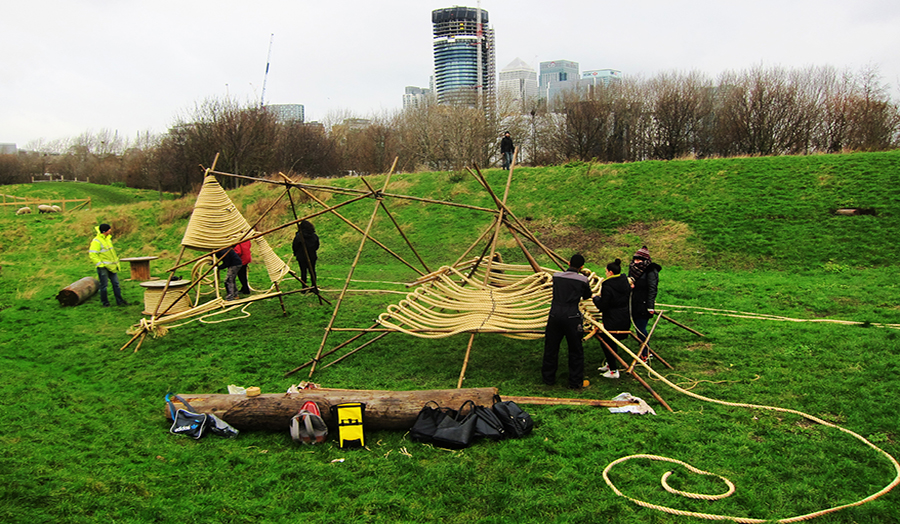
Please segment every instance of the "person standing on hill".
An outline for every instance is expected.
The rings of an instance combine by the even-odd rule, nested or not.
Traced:
[[[552,300],[548,319],[545,330],[544,351],[542,366],[542,378],[545,385],[555,385],[558,363],[558,355],[562,339],[566,338],[568,350],[568,386],[573,389],[579,389],[590,385],[584,378],[584,355],[582,339],[583,331],[583,319],[579,307],[580,301],[591,297],[591,291],[587,276],[581,273],[585,260],[582,255],[576,254],[571,257],[567,271],[554,273],[552,281]]]
[[[631,301],[631,317],[637,332],[637,335],[643,345],[648,335],[647,330],[648,321],[655,313],[655,301],[658,293],[659,273],[662,269],[660,265],[653,263],[647,246],[643,246],[633,255],[633,260],[629,267],[629,276],[634,282]],[[645,348],[640,356],[645,362],[649,357],[649,349]]]
[[[304,286],[306,286],[307,278],[307,271],[309,271],[310,279],[310,287],[315,289],[317,285],[316,267],[317,253],[320,243],[314,225],[307,220],[302,220],[299,225],[299,231],[296,233],[292,243],[292,250],[300,268],[301,272],[301,280]]]
[[[247,268],[248,264],[252,261],[251,250],[251,240],[246,240],[234,246],[236,253],[240,256],[242,264],[238,272],[237,276],[241,284],[240,294],[250,294],[251,291],[248,283]]]
[[[109,224],[104,223],[95,227],[96,235],[89,245],[89,258],[94,265],[98,274],[101,303],[103,307],[110,307],[107,291],[108,282],[112,283],[113,292],[118,306],[126,306],[130,304],[122,297],[117,273],[120,269],[120,262],[111,240],[111,228]]]
[[[502,157],[502,168],[508,170],[511,166],[513,158],[513,154],[515,149],[514,144],[509,132],[507,131],[501,140],[500,145],[500,150]]]
[[[621,262],[618,258],[606,266],[606,277],[601,284],[600,294],[593,297],[593,303],[601,313],[603,327],[608,331],[630,331],[631,323],[628,310],[632,287],[627,277],[621,273]],[[615,348],[615,342],[611,339],[623,340],[629,335],[625,334],[612,334],[612,338],[602,333],[600,337],[607,364],[600,368],[603,378],[619,378],[618,361],[606,347]]]

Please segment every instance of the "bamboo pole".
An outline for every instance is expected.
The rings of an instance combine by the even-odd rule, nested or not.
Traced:
[[[287,223],[256,234],[248,237],[243,237],[241,241],[257,239],[276,231],[289,227],[303,220],[313,218],[322,215],[349,204],[368,197],[370,195],[363,195],[344,202],[320,211],[313,213],[295,221],[291,221]],[[217,248],[186,262],[168,269],[167,271],[172,271],[195,262],[221,249]],[[239,241],[230,245],[230,247],[234,247]]]
[[[701,337],[704,337],[704,335],[688,327],[683,324],[676,321],[666,315],[659,313],[662,318],[684,329]]]
[[[380,339],[389,334],[390,333],[384,333],[379,335],[371,340],[363,344],[357,348],[345,354],[331,362],[323,366],[323,369],[327,368],[334,364],[338,363],[348,357]]]
[[[369,195],[366,191],[357,189],[336,187],[334,186],[322,186],[292,182],[288,183],[275,181],[268,179],[215,171],[212,171],[214,174],[278,185],[289,185],[293,187],[344,194],[360,194]],[[447,201],[443,201],[393,193],[381,192],[381,196],[428,203],[437,204],[492,213],[496,213],[496,210],[482,207]]]
[[[660,319],[659,316],[655,321],[653,325],[647,335],[644,341],[641,341],[634,332],[629,332],[631,336],[638,340],[640,345],[637,354],[639,358],[645,348],[649,351],[652,352],[648,344],[650,339],[654,333]],[[637,359],[634,359],[629,367],[629,371],[636,365]],[[660,359],[665,365],[671,369],[673,369],[668,363]],[[652,353],[656,354],[655,352]]]
[[[471,333],[466,350],[463,365],[459,377],[458,381],[457,388],[462,388],[462,384],[465,378],[465,374],[469,360],[470,354],[474,339],[476,333]]]
[[[468,249],[462,254],[452,266],[455,267],[459,265],[462,261],[471,251],[477,245],[488,235],[493,228],[493,222],[491,222],[485,230],[481,234],[476,241],[472,243]]]
[[[384,203],[383,199],[378,201],[381,207],[387,215],[394,225],[398,232],[404,240],[410,249],[422,265],[426,273],[431,271],[427,265],[403,231],[400,225]],[[367,180],[362,179],[363,182],[370,190],[373,189]]]
[[[539,397],[525,396],[503,396],[502,399],[506,401],[511,401],[521,405],[568,405],[575,406],[612,407],[622,407],[639,403],[635,400],[612,400],[590,399],[568,398]]]
[[[364,329],[359,329],[360,333],[326,352],[321,355],[322,358],[333,353],[365,335],[368,331]],[[305,363],[285,373],[284,378],[310,365],[316,360],[311,359]],[[337,328],[332,331],[349,331],[349,329],[337,329]],[[372,326],[373,328],[378,325],[377,323]]]
[[[336,317],[347,291],[357,264],[359,260],[367,239],[369,238],[369,232],[374,222],[379,207],[377,203],[374,207],[358,250],[347,278],[342,289],[332,316],[326,329],[321,343],[314,360],[318,361],[328,337],[331,329],[333,327]],[[391,176],[398,160],[395,158],[394,163],[391,168],[391,172],[385,177],[385,189],[390,181]],[[311,377],[315,370],[316,365],[315,361],[311,367],[309,377]]]
[[[371,240],[377,245],[413,270],[421,275],[423,272],[405,260],[398,254],[376,239],[370,236],[369,239]],[[363,230],[337,212],[333,212],[333,214],[343,221],[356,231],[364,235],[367,235]],[[301,188],[299,189],[321,205],[325,206],[326,204],[311,193]],[[375,193],[370,193],[365,196],[370,196]]]
[[[675,411],[662,399],[662,397],[656,393],[650,385],[633,370],[628,370],[628,365],[606,342],[603,337],[598,337],[598,339],[610,352],[627,372],[639,382],[650,394],[668,410],[671,412]]]

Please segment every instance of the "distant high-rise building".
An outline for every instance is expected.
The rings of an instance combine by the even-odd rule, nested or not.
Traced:
[[[434,10],[432,14],[435,86],[437,101],[442,104],[457,104],[472,107],[493,107],[495,92],[495,75],[494,32],[489,26],[488,12],[482,9],[459,6]],[[479,66],[482,72],[479,79]],[[482,100],[477,97],[481,92]]]
[[[594,70],[584,71],[581,76],[582,81],[595,85],[603,84],[607,86],[612,82],[621,80],[622,76],[622,71],[611,69],[601,69],[599,70]]]
[[[519,102],[524,106],[528,101],[536,99],[538,94],[538,84],[536,71],[529,65],[519,58],[516,59],[499,72],[498,91],[501,98]]]
[[[422,107],[428,103],[433,93],[431,89],[423,88],[412,86],[406,86],[403,98],[403,109]]]
[[[579,63],[566,60],[554,60],[556,61],[540,62],[540,75],[539,79],[540,97],[545,99],[549,104],[553,105],[559,98],[563,91],[574,89],[577,85],[579,78]]]
[[[17,145],[14,143],[0,143],[0,154],[7,154],[12,155],[17,153]]]
[[[277,121],[281,123],[299,122],[303,123],[305,119],[305,110],[304,105],[298,104],[270,104],[265,107],[275,115]]]
[[[579,78],[579,63],[566,60],[554,60],[556,61],[542,62],[539,64],[540,70],[539,87],[545,89],[552,83],[574,81]]]

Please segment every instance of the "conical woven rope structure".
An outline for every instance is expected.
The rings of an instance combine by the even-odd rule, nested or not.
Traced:
[[[242,215],[213,175],[208,175],[205,179],[181,243],[186,248],[206,251],[230,246],[246,238],[257,234]],[[272,249],[264,238],[260,237],[252,240],[265,265],[271,281],[276,283],[289,272],[289,268]]]

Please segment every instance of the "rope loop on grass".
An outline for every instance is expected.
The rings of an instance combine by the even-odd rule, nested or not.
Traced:
[[[730,520],[741,523],[755,524],[768,522],[789,523],[800,522],[842,510],[851,507],[859,506],[879,498],[900,484],[900,463],[891,455],[864,437],[855,432],[809,414],[796,410],[774,406],[730,402],[703,396],[681,388],[653,369],[645,362],[640,359],[624,344],[610,335],[606,329],[592,318],[586,319],[608,336],[618,347],[629,355],[650,374],[678,392],[699,400],[725,406],[766,410],[797,415],[818,424],[836,429],[852,436],[887,458],[895,468],[895,478],[879,491],[860,500],[807,514],[777,520],[749,518],[684,511],[665,506],[656,505],[626,495],[615,486],[610,479],[608,473],[615,465],[634,458],[642,458],[672,462],[682,465],[694,473],[717,476],[732,488],[734,486],[727,479],[716,474],[705,472],[678,460],[654,455],[634,455],[623,457],[612,462],[604,469],[603,476],[605,482],[617,495],[622,496],[641,506],[676,515],[689,516],[710,520]],[[672,493],[676,492],[666,487],[667,473],[663,478],[663,487]],[[731,494],[734,490],[730,489],[728,493],[717,497],[722,498]]]

